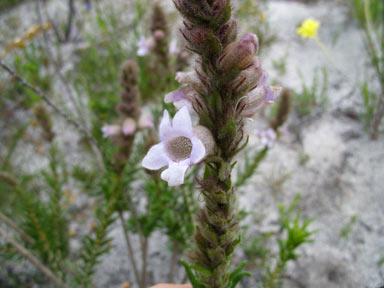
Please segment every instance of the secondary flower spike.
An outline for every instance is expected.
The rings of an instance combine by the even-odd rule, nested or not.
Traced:
[[[184,175],[189,166],[200,162],[206,156],[208,152],[203,143],[206,142],[199,139],[195,133],[192,124],[191,118],[187,108],[183,106],[175,115],[171,123],[170,115],[165,110],[160,124],[159,131],[160,143],[153,146],[144,158],[142,162],[142,166],[150,170],[157,170],[167,166],[169,167],[161,173],[161,178],[168,182],[169,186],[177,186],[184,183]]]

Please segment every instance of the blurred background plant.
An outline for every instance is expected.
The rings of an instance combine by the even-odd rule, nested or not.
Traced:
[[[249,32],[251,32],[257,35],[259,40],[259,53],[263,53],[264,49],[268,49],[271,44],[277,40],[276,34],[271,26],[269,22],[268,12],[268,4],[269,0],[251,1],[253,0],[239,0],[237,14],[238,18],[249,23],[248,28]]]
[[[367,54],[375,75],[380,87],[380,92],[376,93],[370,82],[366,81],[362,84],[361,93],[363,97],[364,110],[363,108],[362,118],[367,128],[370,132],[372,139],[377,139],[379,132],[381,122],[384,115],[384,1],[356,0],[352,0],[350,3],[350,9],[359,26],[363,31],[363,35]],[[372,75],[370,71],[368,75]]]

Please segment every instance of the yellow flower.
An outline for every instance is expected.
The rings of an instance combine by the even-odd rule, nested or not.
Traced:
[[[49,22],[47,22],[43,24],[42,27],[43,30],[48,30],[52,28],[52,24]]]
[[[25,34],[25,39],[29,40],[33,38],[40,33],[41,29],[42,28],[38,25],[34,25],[28,29],[26,35]]]
[[[309,18],[302,22],[302,23],[300,27],[298,27],[296,31],[297,33],[298,34],[304,38],[316,38],[317,36],[317,32],[320,26],[320,22],[315,20],[311,18]]]
[[[16,38],[13,42],[9,44],[7,48],[9,49],[7,50],[11,50],[15,48],[24,48],[26,45],[25,41],[23,40],[25,39],[20,38]]]

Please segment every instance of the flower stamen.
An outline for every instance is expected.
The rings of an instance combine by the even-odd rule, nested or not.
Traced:
[[[169,156],[173,161],[178,162],[186,159],[190,157],[192,150],[192,143],[190,139],[186,137],[182,136],[180,136],[172,139],[167,142],[166,147],[166,151],[168,152]]]

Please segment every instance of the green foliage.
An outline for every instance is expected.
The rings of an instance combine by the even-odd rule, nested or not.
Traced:
[[[369,89],[368,84],[368,82],[364,82],[363,86],[361,87],[361,91],[363,98],[363,105],[364,103],[363,111],[361,114],[362,121],[368,131],[373,120],[377,106],[377,102],[378,98],[377,94]]]
[[[264,160],[267,155],[268,151],[268,147],[265,147],[265,148],[261,150],[256,152],[251,158],[251,162],[249,156],[246,152],[244,157],[245,161],[243,167],[238,169],[238,173],[237,180],[234,186],[236,187],[240,187],[244,185],[254,174],[262,160]]]
[[[273,288],[282,287],[283,274],[286,266],[289,261],[297,259],[300,255],[295,251],[302,245],[306,243],[311,243],[315,240],[309,238],[316,232],[308,230],[309,225],[314,221],[311,219],[301,220],[301,215],[298,206],[300,199],[300,195],[297,195],[287,208],[282,204],[279,205],[279,210],[280,214],[279,221],[281,226],[280,235],[284,235],[283,237],[279,237],[277,240],[279,247],[279,257],[273,269],[269,268],[267,269],[267,273],[263,278],[263,288]],[[294,216],[295,212],[297,216]]]
[[[15,71],[27,81],[35,87],[39,87],[39,89],[45,93],[49,92],[52,84],[51,82],[52,76],[47,68],[48,60],[46,55],[39,46],[33,43],[29,43],[27,47],[23,48],[20,53],[15,54],[13,64]],[[7,98],[15,102],[22,104],[27,108],[32,107],[36,102],[40,102],[42,100],[36,95],[17,81],[11,81],[5,88],[3,92],[4,98]]]
[[[210,273],[210,271],[203,268],[196,265],[191,265],[186,262],[184,260],[180,260],[185,269],[189,280],[190,280],[191,284],[193,288],[209,288],[200,282],[199,281],[193,270],[197,270],[204,273],[203,269],[204,271],[205,269],[205,273]],[[248,277],[252,275],[249,271],[244,271],[244,267],[246,266],[246,261],[245,261],[241,263],[229,274],[229,279],[228,283],[225,288],[235,288],[239,282],[240,282],[243,277],[248,276]]]
[[[259,42],[259,53],[261,53],[263,49],[267,48],[273,43],[277,40],[276,34],[273,30],[268,20],[268,14],[266,13],[268,4],[268,0],[255,1],[249,0],[239,0],[238,17],[248,23],[251,23],[250,27],[250,31],[254,33],[258,36]]]
[[[341,229],[340,234],[340,238],[348,238],[358,218],[355,214],[354,216],[352,216],[347,224]]]
[[[352,14],[355,18],[360,26],[364,28],[366,24],[365,3],[363,3],[367,0],[351,0],[349,4],[350,9]],[[374,0],[369,2],[370,5],[369,10],[373,24],[377,26],[384,24],[384,5],[383,1],[376,1]]]
[[[2,0],[0,3],[0,13],[4,11],[5,10],[9,9],[16,6],[17,5],[23,2],[25,0]]]
[[[95,118],[93,119],[95,129],[100,129],[101,123],[106,123],[115,117],[115,107],[118,101],[118,97],[120,89],[120,85],[117,79],[119,79],[119,67],[126,58],[126,53],[121,46],[121,42],[109,39],[105,39],[102,43],[98,43],[97,40],[89,37],[88,40],[89,45],[86,49],[79,51],[80,60],[76,64],[75,71],[77,72],[73,76],[74,86],[80,96],[84,92],[89,100],[89,106]]]
[[[251,263],[257,267],[261,267],[263,268],[266,266],[269,259],[271,255],[271,251],[267,247],[267,245],[273,233],[269,232],[270,233],[266,233],[259,235],[255,235],[245,242],[244,247],[244,251],[247,256],[251,261]]]
[[[384,1],[353,0],[350,5],[352,13],[360,26],[364,31],[364,37],[367,53],[370,59],[371,64],[374,69],[381,88],[381,93],[377,95],[368,88],[368,83],[363,84],[362,91],[364,102],[364,111],[362,117],[365,126],[370,125],[371,135],[373,139],[376,139],[378,135],[378,131],[383,117],[384,117],[384,59],[383,55],[384,51]]]
[[[315,69],[313,81],[311,86],[307,86],[300,71],[299,75],[302,80],[302,88],[301,92],[294,92],[294,99],[296,103],[295,107],[297,112],[298,112],[299,116],[303,117],[311,114],[312,110],[316,108],[323,110],[327,104],[328,100],[328,75],[326,67],[321,67],[322,79],[322,85],[319,84],[319,73],[318,69]]]
[[[277,71],[280,76],[282,76],[286,74],[287,70],[287,61],[286,61],[288,56],[288,52],[279,58],[275,59],[272,60],[272,64],[273,68]]]

